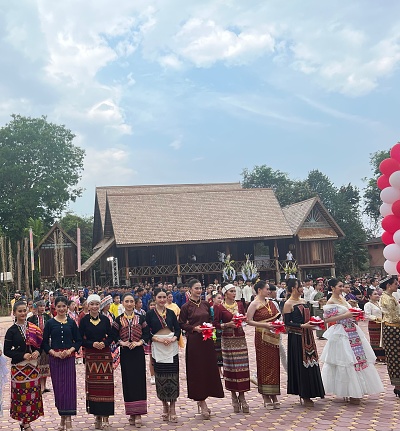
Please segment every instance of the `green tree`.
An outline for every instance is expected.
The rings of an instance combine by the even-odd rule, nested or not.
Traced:
[[[275,171],[266,165],[256,166],[253,170],[244,169],[242,173],[243,178],[242,185],[246,188],[272,188],[281,206],[286,206],[318,195],[345,234],[345,238],[337,242],[335,246],[335,261],[338,273],[343,274],[347,272],[355,273],[365,270],[367,259],[366,249],[361,245],[366,239],[366,232],[362,222],[361,213],[361,199],[359,190],[355,187],[349,185],[338,188],[331,182],[329,178],[318,170],[311,170],[305,180],[292,180],[287,174],[280,171]]]
[[[390,157],[390,150],[383,150],[370,154],[370,165],[372,169],[372,177],[363,179],[367,184],[364,190],[364,207],[366,215],[368,216],[371,222],[371,231],[375,237],[379,228],[379,223],[381,219],[380,211],[379,210],[382,203],[380,197],[380,191],[377,185],[377,180],[381,174],[379,168],[380,163],[385,159]]]
[[[63,125],[58,125],[48,122],[46,117],[34,118],[17,115],[12,115],[12,120],[0,129],[0,224],[5,234],[14,240],[19,239],[28,225],[29,218],[42,220],[45,225],[51,225],[56,217],[60,215],[70,200],[74,201],[81,195],[82,191],[77,185],[83,168],[84,150],[73,144],[74,134]]]
[[[72,238],[76,239],[77,231],[77,227],[79,227],[81,231],[81,252],[82,262],[84,262],[91,256],[92,252],[93,219],[93,216],[87,217],[81,217],[77,215],[72,212],[67,212],[60,220],[59,222],[61,226]]]

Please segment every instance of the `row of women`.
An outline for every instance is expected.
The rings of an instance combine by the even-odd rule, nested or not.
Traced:
[[[225,387],[232,395],[232,405],[235,412],[248,413],[250,409],[244,395],[250,388],[249,362],[245,334],[242,326],[235,325],[234,316],[244,311],[235,299],[236,292],[233,284],[223,287],[224,302],[214,306],[212,319],[209,302],[201,300],[202,286],[198,280],[190,280],[190,300],[182,306],[178,321],[174,312],[166,308],[167,297],[163,288],[155,291],[156,307],[144,316],[134,315],[134,297],[127,293],[123,298],[124,312],[113,323],[99,312],[100,296],[92,295],[88,297],[89,314],[82,319],[78,330],[74,321],[67,317],[67,300],[61,296],[55,300],[57,315],[46,323],[43,335],[38,327],[26,321],[26,304],[18,301],[14,306],[16,322],[6,333],[4,353],[12,359],[12,385],[11,416],[20,421],[21,429],[30,429],[30,423],[44,413],[37,364],[41,349],[50,355],[49,361],[56,406],[61,417],[60,430],[71,429],[71,416],[76,415],[76,381],[74,355],[82,343],[85,351],[87,412],[95,415],[95,429],[108,429],[108,417],[114,414],[114,394],[112,358],[109,346],[113,340],[119,342],[122,383],[125,407],[130,424],[141,427],[141,416],[147,413],[146,375],[144,350],[142,346],[150,341],[155,372],[157,395],[163,406],[162,420],[177,422],[175,404],[179,394],[179,378],[178,341],[182,328],[186,333],[186,372],[188,397],[197,401],[199,411],[204,419],[209,419],[211,411],[206,401],[208,397],[224,398],[213,339],[203,337],[204,322],[211,322],[222,331],[222,350]],[[359,404],[364,395],[382,392],[383,386],[374,365],[375,355],[355,320],[355,315],[342,295],[343,283],[333,278],[329,283],[332,295],[324,309],[324,320],[330,327],[324,334],[328,340],[321,357],[324,364],[321,374],[308,305],[302,298],[302,288],[295,279],[290,279],[287,286],[290,297],[284,306],[283,317],[288,333],[288,393],[298,395],[306,407],[313,406],[312,398],[324,398],[325,391],[344,398],[354,404]],[[247,312],[247,323],[255,327],[255,341],[258,387],[267,409],[281,408],[278,398],[280,394],[280,336],[274,332],[273,322],[281,316],[278,309],[270,298],[269,286],[264,280],[255,284],[256,295]],[[396,391],[400,390],[399,342],[400,322],[399,305],[390,294],[397,289],[397,278],[386,278],[380,285],[385,291],[382,303],[386,319],[383,331],[389,374]]]

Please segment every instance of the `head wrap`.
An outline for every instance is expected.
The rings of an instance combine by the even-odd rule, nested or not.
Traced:
[[[234,288],[236,289],[234,285],[232,284],[229,284],[225,285],[222,289],[222,293],[225,295],[226,292],[231,289]]]
[[[87,303],[88,305],[92,302],[96,302],[100,303],[101,301],[101,299],[99,295],[95,294],[90,294],[92,295],[89,295],[87,299]]]
[[[113,301],[113,299],[111,295],[107,295],[101,300],[100,305],[100,310],[103,310],[106,306],[111,304]]]

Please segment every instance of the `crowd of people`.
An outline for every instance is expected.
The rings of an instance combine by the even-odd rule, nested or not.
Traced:
[[[386,364],[395,395],[400,397],[400,307],[397,295],[398,278],[389,276],[382,279],[340,280],[334,278],[300,281],[292,277],[277,284],[262,280],[253,283],[240,281],[219,284],[217,280],[205,287],[195,278],[186,284],[160,283],[154,286],[139,284],[129,288],[61,289],[54,292],[37,291],[33,301],[17,292],[12,303],[14,323],[5,334],[4,349],[0,348],[0,390],[6,373],[5,355],[11,359],[11,417],[19,422],[21,430],[32,430],[31,423],[44,414],[43,394],[47,392],[46,379],[51,376],[55,404],[60,417],[59,431],[72,429],[72,418],[77,412],[76,364],[85,363],[86,412],[94,416],[95,429],[110,428],[109,417],[115,415],[114,370],[120,365],[125,412],[130,424],[138,428],[142,426],[142,416],[147,414],[146,354],[149,358],[150,384],[155,384],[157,396],[162,406],[162,421],[178,423],[176,404],[180,394],[179,364],[179,347],[186,345],[185,365],[188,398],[197,402],[198,412],[204,420],[210,419],[211,411],[207,398],[224,398],[223,382],[231,396],[233,412],[248,414],[251,410],[246,398],[251,382],[256,384],[266,409],[280,409],[281,363],[287,372],[287,393],[299,396],[301,405],[313,407],[315,398],[323,399],[326,393],[333,394],[351,404],[359,404],[364,396],[383,392],[384,388],[375,366],[376,360]],[[251,376],[245,329],[246,324],[255,328],[256,375]],[[359,309],[363,309],[368,324],[369,342],[357,322],[360,315]],[[315,329],[319,338],[327,340],[320,359],[315,344]],[[288,335],[286,350],[278,326],[284,327]],[[312,316],[323,319],[318,326],[313,323]],[[212,327],[213,337],[204,336]]]

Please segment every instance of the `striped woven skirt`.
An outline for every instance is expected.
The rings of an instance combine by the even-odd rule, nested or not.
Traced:
[[[85,348],[85,377],[86,399],[86,408],[87,412],[96,416],[110,416],[114,415],[114,391],[113,368],[113,360],[109,346],[101,350],[90,348]]]
[[[223,366],[222,347],[222,340],[221,342],[222,331],[217,329],[216,330],[216,336],[214,340],[213,339],[214,343],[215,350],[217,357],[217,364],[220,368],[221,367]]]
[[[385,362],[385,351],[383,347],[380,347],[381,337],[381,324],[373,321],[369,321],[368,323],[368,327],[370,342],[372,348],[376,356],[378,361],[383,362]]]
[[[40,372],[35,360],[31,362],[24,361],[17,364],[11,364],[11,397],[10,416],[14,419],[26,424],[31,422],[44,415],[40,381]]]
[[[383,343],[385,351],[386,357],[387,369],[391,383],[391,385],[400,386],[400,327],[391,326],[384,324],[383,329]]]
[[[60,416],[69,416],[76,415],[77,405],[77,392],[76,379],[75,356],[74,354],[64,359],[52,357],[54,356],[49,355],[49,361],[50,371],[54,393],[55,405]]]
[[[40,377],[42,378],[46,378],[50,376],[49,359],[49,355],[43,350],[38,359],[38,366],[40,373]]]
[[[239,392],[250,391],[250,377],[249,366],[248,351],[245,336],[238,336],[226,337],[222,336],[221,342],[223,363],[223,371],[225,384],[225,388],[230,391]]]
[[[164,363],[156,362],[153,358],[153,363],[154,367],[157,397],[162,401],[169,402],[175,402],[179,396],[179,362],[178,355],[173,356],[173,363]]]
[[[131,350],[126,347],[120,347],[120,361],[125,411],[126,415],[142,415],[147,414],[147,399],[146,376],[146,372],[145,355],[143,347],[137,347]]]

